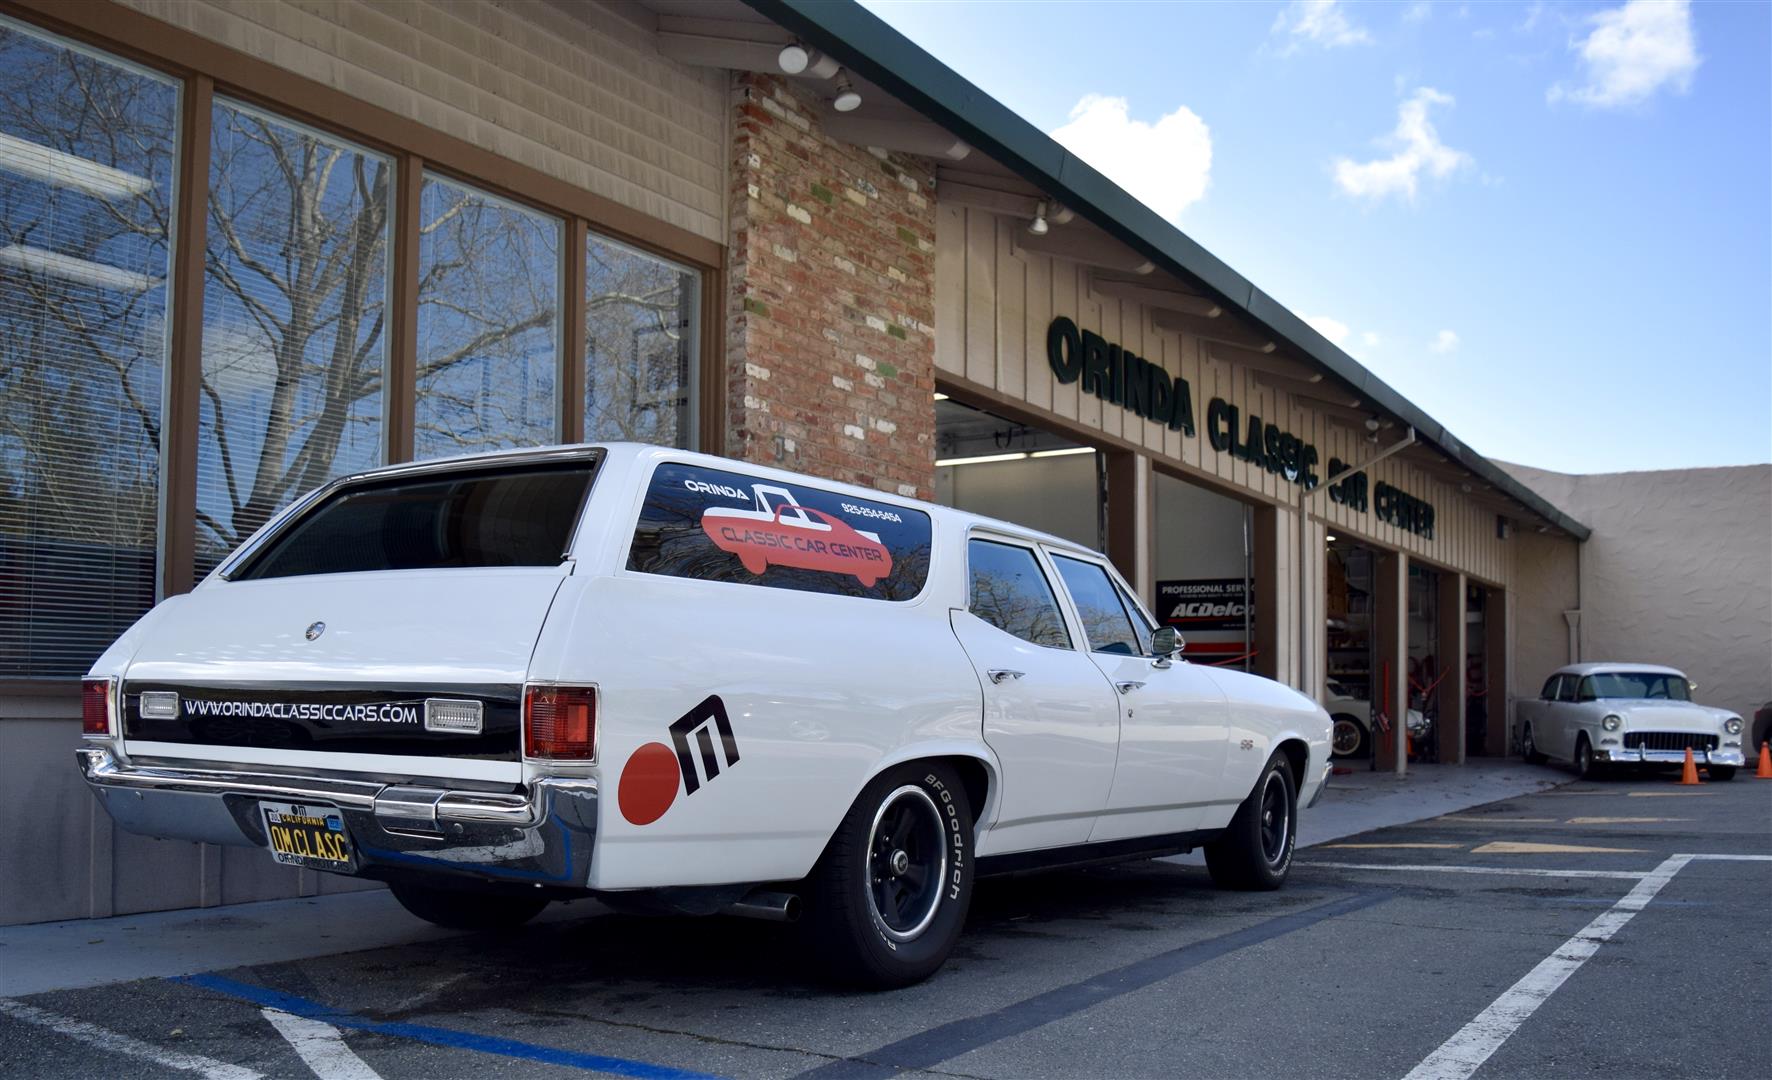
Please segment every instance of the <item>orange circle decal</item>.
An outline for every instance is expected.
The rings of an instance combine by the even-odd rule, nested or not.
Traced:
[[[659,742],[651,742],[641,746],[631,755],[623,769],[618,786],[618,804],[625,819],[637,826],[648,825],[661,817],[673,804],[680,785],[680,776],[677,756],[671,748]]]

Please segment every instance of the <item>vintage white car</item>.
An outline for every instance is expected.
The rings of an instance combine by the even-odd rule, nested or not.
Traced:
[[[1332,719],[1332,751],[1336,757],[1368,758],[1372,752],[1372,710],[1370,701],[1356,694],[1332,678],[1326,682],[1327,698],[1325,706]],[[1423,713],[1411,707],[1405,712],[1409,733],[1416,738],[1426,738],[1431,729]]]
[[[1690,697],[1693,684],[1677,669],[1649,664],[1583,663],[1564,666],[1548,678],[1538,699],[1518,703],[1519,744],[1526,760],[1566,759],[1584,779],[1607,765],[1682,764],[1688,748],[1712,780],[1729,781],[1744,762],[1742,718],[1730,711],[1695,704]]]
[[[289,506],[190,593],[157,605],[100,657],[85,684],[84,776],[121,827],[154,836],[262,847],[277,862],[385,880],[409,911],[443,925],[472,928],[521,923],[554,898],[593,893],[618,906],[695,914],[721,911],[800,922],[842,979],[882,987],[928,976],[955,943],[978,875],[1204,848],[1213,879],[1227,888],[1278,888],[1290,867],[1299,808],[1316,800],[1328,776],[1330,719],[1314,702],[1273,681],[1187,662],[1101,555],[1060,539],[918,501],[708,456],[617,443],[511,452],[386,468],[338,480]]]

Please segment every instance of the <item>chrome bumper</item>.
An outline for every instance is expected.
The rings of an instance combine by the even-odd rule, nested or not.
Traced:
[[[414,872],[581,888],[587,886],[597,823],[598,785],[590,779],[542,779],[524,793],[490,793],[384,783],[345,775],[289,775],[195,768],[123,764],[106,747],[84,747],[74,751],[84,778],[116,823],[127,831],[150,836],[240,846],[269,847],[258,805],[260,799],[338,807],[356,847],[356,874],[379,878]]]
[[[1615,764],[1658,764],[1679,765],[1684,763],[1685,750],[1671,751],[1613,748],[1603,748],[1595,751],[1595,760]],[[1696,765],[1703,766],[1708,764],[1728,767],[1740,767],[1746,764],[1745,754],[1739,749],[1725,747],[1710,751],[1694,750],[1693,755]]]
[[[1321,778],[1315,790],[1303,808],[1307,810],[1313,808],[1321,799],[1328,786],[1333,770],[1333,757],[1323,765]]]

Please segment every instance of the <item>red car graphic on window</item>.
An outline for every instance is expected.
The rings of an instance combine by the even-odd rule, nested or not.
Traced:
[[[704,511],[701,521],[703,532],[721,549],[737,556],[748,571],[760,575],[771,565],[790,567],[854,576],[864,588],[891,574],[892,558],[876,534],[858,531],[842,521],[820,511],[785,502],[770,512],[764,486],[758,485],[757,500],[763,510],[741,510],[716,506]],[[783,489],[768,489],[780,495],[792,497]]]

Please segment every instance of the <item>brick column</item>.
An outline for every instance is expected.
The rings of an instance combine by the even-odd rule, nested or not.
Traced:
[[[734,76],[733,154],[727,302],[728,424],[726,453],[738,458],[812,473],[903,495],[932,499],[934,472],[934,170],[926,159],[874,151],[825,137],[819,125],[828,103],[775,76],[741,73]]]

